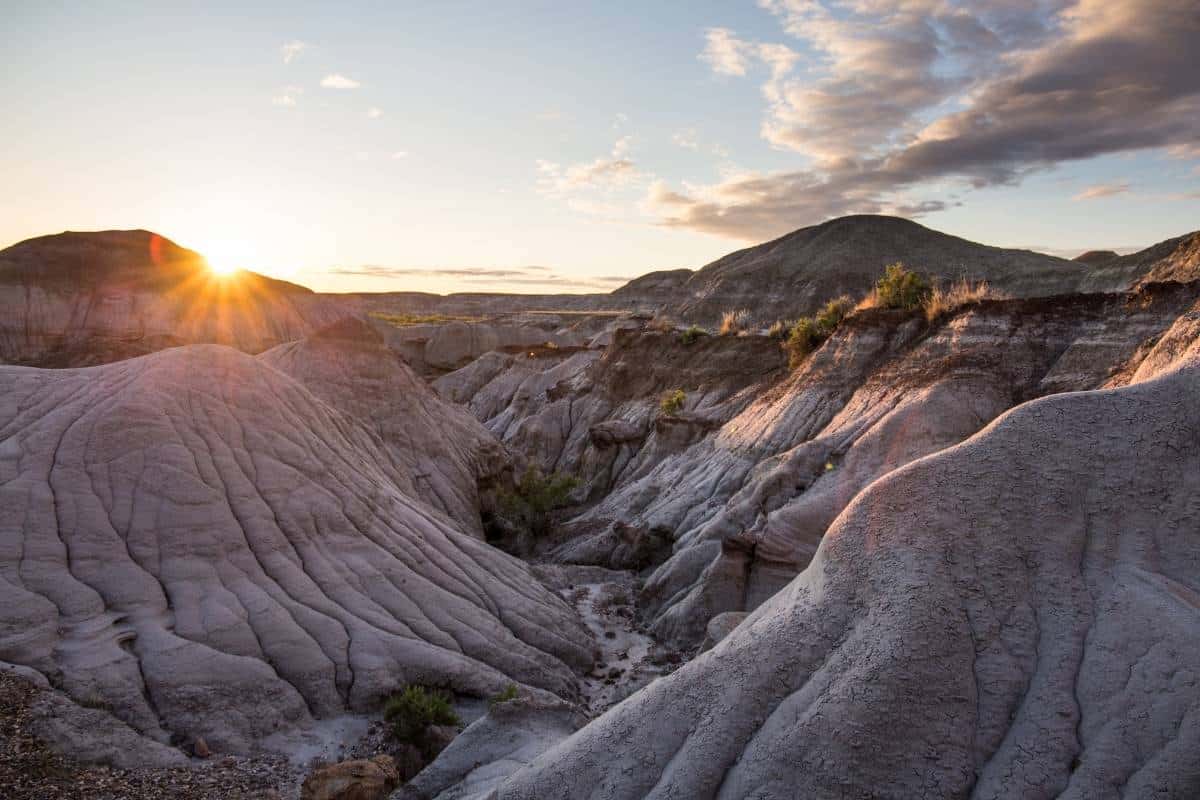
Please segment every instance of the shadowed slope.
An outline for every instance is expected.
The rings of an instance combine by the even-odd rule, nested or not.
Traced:
[[[571,611],[535,581],[523,565],[464,534],[446,517],[404,491],[418,476],[359,418],[337,411],[294,380],[261,361],[226,347],[196,345],[91,369],[55,371],[0,366],[0,659],[34,667],[77,699],[102,703],[140,732],[162,741],[203,736],[215,751],[250,750],[266,736],[348,708],[365,709],[405,682],[428,682],[479,696],[488,696],[512,680],[570,697],[576,689],[572,669],[590,663],[590,639]],[[408,425],[432,425],[415,410]]]

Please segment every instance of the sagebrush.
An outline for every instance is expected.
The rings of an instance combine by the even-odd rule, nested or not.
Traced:
[[[664,394],[661,399],[659,408],[661,413],[666,416],[674,416],[682,409],[686,401],[686,393],[681,389],[675,389]]]
[[[814,316],[801,318],[792,323],[784,346],[789,358],[789,365],[794,368],[831,335],[854,308],[854,301],[848,296],[844,295],[828,301]]]
[[[452,706],[449,694],[441,690],[410,684],[387,700],[384,707],[384,718],[392,727],[393,736],[401,742],[423,748],[429,728],[433,726],[456,726],[462,723]]]

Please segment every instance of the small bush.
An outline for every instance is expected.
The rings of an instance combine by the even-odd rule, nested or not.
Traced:
[[[964,278],[955,282],[947,290],[937,286],[931,290],[922,304],[927,320],[932,323],[944,315],[966,306],[973,305],[988,299],[1002,299],[1003,293],[992,290],[986,281],[973,284]]]
[[[730,310],[723,313],[719,330],[721,336],[736,335],[747,330],[749,326],[751,318],[749,309],[741,309],[739,310]]]
[[[556,473],[546,475],[531,464],[512,490],[501,490],[497,497],[500,513],[512,527],[530,532],[538,536],[544,535],[548,529],[550,512],[567,505],[571,493],[580,483],[575,477]]]
[[[850,313],[854,307],[854,300],[847,295],[842,295],[827,302],[816,316],[817,326],[828,334],[832,333]]]
[[[659,408],[662,415],[669,416],[674,416],[682,409],[686,400],[686,393],[681,389],[675,389],[664,394],[661,399]]]
[[[430,689],[417,685],[407,685],[402,691],[390,697],[384,707],[384,719],[391,724],[394,736],[401,742],[421,748],[425,745],[428,728],[437,725],[457,726],[462,723],[452,707],[449,695],[445,691]]]
[[[812,317],[803,317],[793,322],[784,346],[789,358],[789,365],[793,368],[797,367],[805,358],[831,335],[854,308],[854,301],[849,297],[844,295],[829,301]]]
[[[703,336],[708,335],[705,330],[696,325],[692,325],[680,334],[680,342],[686,346],[690,345]]]
[[[517,699],[518,695],[518,690],[515,684],[510,683],[504,689],[489,700],[489,708],[494,708],[504,703]]]
[[[928,282],[915,272],[907,269],[903,263],[897,262],[886,267],[885,271],[874,287],[879,308],[911,310],[920,307],[931,291]]]

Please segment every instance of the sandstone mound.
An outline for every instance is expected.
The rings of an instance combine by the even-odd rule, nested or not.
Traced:
[[[0,319],[0,361],[55,367],[95,365],[183,344],[203,342],[227,344],[252,353],[301,336],[344,315],[343,304],[331,302],[301,286],[244,271],[226,279],[214,275],[201,255],[148,231],[105,231],[89,233],[66,233],[27,240],[0,251],[0,306],[7,311]]]
[[[106,708],[143,735],[163,742],[203,738],[215,753],[251,750],[269,736],[345,710],[372,708],[383,695],[410,681],[487,697],[511,681],[567,697],[575,694],[574,668],[591,664],[590,637],[567,605],[540,587],[525,566],[474,539],[420,498],[463,480],[466,464],[432,450],[412,459],[402,458],[404,424],[420,437],[443,436],[451,455],[470,445],[448,441],[464,426],[431,418],[437,409],[426,395],[402,401],[400,417],[364,416],[370,395],[344,413],[327,403],[348,399],[338,366],[322,362],[320,341],[259,360],[224,346],[196,345],[90,369],[53,370],[0,366],[0,655],[0,659],[35,668],[77,701]],[[383,368],[371,392],[404,391],[405,372]],[[447,496],[441,506],[453,515],[457,501]],[[270,364],[297,372],[300,383]]]
[[[834,522],[808,568],[713,649],[619,705],[508,779],[498,798],[757,798],[828,797],[1045,798],[1190,797],[1200,795],[1200,675],[1200,534],[1200,354],[1194,342],[1166,374],[1125,388],[1063,394],[1030,402],[1006,414],[964,443],[889,474],[867,487]]]
[[[283,344],[258,356],[262,360],[297,380],[320,398],[344,413],[352,414],[377,433],[395,463],[403,466],[400,479],[411,478],[411,482],[400,486],[405,493],[447,513],[461,529],[482,536],[477,485],[493,483],[508,465],[502,446],[472,416],[459,407],[443,402],[385,342],[383,336],[372,326],[356,318],[347,318],[300,341]]]

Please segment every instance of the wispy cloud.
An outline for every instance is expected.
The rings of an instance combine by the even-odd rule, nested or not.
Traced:
[[[1097,199],[1109,197],[1129,192],[1132,186],[1128,183],[1109,183],[1090,186],[1073,196],[1073,200],[1079,201]]]
[[[565,200],[568,206],[585,213],[600,215],[613,215],[620,212],[621,207],[603,199],[616,191],[633,185],[644,178],[629,155],[632,142],[632,136],[624,136],[617,140],[608,156],[566,165],[546,160],[536,161],[538,191],[548,197]]]
[[[369,118],[373,119],[377,119],[383,116],[383,110],[377,107],[372,107],[367,110],[366,114]]]
[[[281,46],[280,51],[284,64],[289,64],[303,52],[309,45],[301,40],[292,40]]]
[[[697,131],[693,128],[688,128],[674,133],[672,137],[673,143],[680,147],[694,151],[698,151],[700,147],[697,136]]]
[[[438,278],[453,279],[465,284],[500,286],[540,286],[562,288],[609,290],[630,281],[628,276],[576,276],[547,266],[533,265],[504,268],[481,268],[459,267],[448,268],[400,267],[367,264],[356,266],[340,266],[329,270],[329,274],[350,277],[366,277],[380,279]]]
[[[326,75],[321,81],[320,85],[325,88],[340,89],[356,89],[362,86],[360,82],[338,73]]]
[[[292,107],[296,106],[299,97],[304,91],[302,87],[294,86],[288,86],[282,88],[274,97],[273,95],[271,102],[275,105],[283,107]]]
[[[940,0],[759,0],[780,22],[787,34],[804,42],[805,59],[785,44],[745,40],[723,27],[707,31],[700,57],[719,75],[748,76],[759,63],[769,71],[760,88],[766,104],[761,133],[771,145],[803,156],[803,167],[783,173],[737,173],[709,186],[649,187],[645,205],[658,211],[662,224],[749,240],[766,238],[844,213],[928,213],[954,204],[954,192],[1020,183],[1026,176],[1062,163],[1152,149],[1190,160],[1200,151],[1200,69],[1196,69],[1195,41],[1200,40],[1200,19],[1193,0],[1022,0],[1018,2],[945,3]]]

